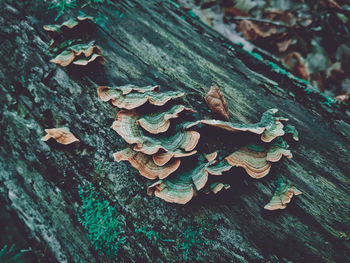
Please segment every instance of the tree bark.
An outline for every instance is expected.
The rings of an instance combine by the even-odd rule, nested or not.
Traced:
[[[158,0],[141,1],[131,0],[114,1],[97,9],[87,7],[83,10],[87,15],[103,17],[94,33],[108,63],[103,68],[89,69],[83,72],[59,67],[49,61],[54,57],[49,51],[49,40],[42,28],[46,24],[53,24],[54,12],[48,10],[48,2],[23,0],[5,0],[0,3],[1,67],[0,71],[1,105],[0,191],[1,211],[5,214],[3,224],[13,227],[13,232],[2,225],[0,244],[22,239],[20,246],[31,246],[39,262],[182,262],[183,251],[173,243],[147,240],[145,236],[135,233],[135,228],[145,226],[155,230],[164,238],[180,241],[188,225],[196,225],[203,219],[215,222],[205,238],[211,241],[202,249],[207,252],[199,257],[198,262],[347,262],[350,257],[350,204],[349,200],[350,172],[349,119],[341,105],[330,102],[318,92],[305,88],[306,84],[271,67],[267,60],[261,61],[227,40],[171,2]],[[152,184],[127,163],[116,163],[111,154],[128,146],[110,127],[118,110],[96,98],[97,85],[121,85],[130,83],[140,85],[160,84],[162,91],[175,90],[186,92],[185,103],[195,109],[201,117],[210,116],[203,97],[211,85],[217,84],[225,95],[232,121],[251,123],[258,121],[265,110],[276,107],[299,131],[300,141],[290,146],[294,157],[275,165],[269,175],[260,180],[252,179],[240,169],[233,169],[224,176],[231,184],[231,189],[214,196],[199,195],[186,205],[172,204],[146,194],[147,186]],[[98,256],[77,218],[75,209],[80,203],[77,186],[90,182],[126,217],[126,232],[128,243],[122,248],[116,260]],[[304,193],[291,201],[286,210],[268,211],[263,209],[276,187],[275,178],[280,174]],[[40,141],[45,129],[65,125],[82,141],[78,145],[62,146]],[[77,15],[79,10],[70,10],[60,21]],[[195,249],[189,261],[196,261],[194,256],[200,252]],[[204,140],[210,138],[208,134],[203,136]]]

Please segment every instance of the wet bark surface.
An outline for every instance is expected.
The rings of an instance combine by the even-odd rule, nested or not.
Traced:
[[[93,34],[107,61],[104,67],[91,66],[83,70],[72,67],[62,68],[48,61],[54,56],[49,50],[49,40],[42,28],[46,24],[53,24],[54,14],[47,10],[47,3],[39,1],[6,1],[0,2],[0,39],[2,56],[0,74],[1,103],[0,128],[0,167],[1,233],[9,237],[0,239],[2,243],[15,243],[22,247],[31,247],[40,262],[179,262],[184,252],[174,243],[151,240],[134,232],[135,228],[146,226],[156,231],[163,237],[180,242],[184,231],[191,225],[196,226],[203,220],[214,222],[204,238],[211,241],[203,247],[206,253],[198,257],[200,262],[348,262],[350,255],[350,207],[349,203],[350,181],[349,121],[341,106],[323,102],[318,93],[305,90],[305,84],[275,71],[266,62],[260,62],[239,47],[226,40],[171,2],[165,1],[116,1],[99,9],[85,8],[84,14],[103,17]],[[142,177],[127,163],[116,163],[111,154],[128,146],[110,127],[118,110],[97,98],[96,89],[98,85],[121,85],[130,83],[140,85],[161,84],[161,90],[178,90],[187,93],[183,103],[196,109],[202,117],[211,116],[203,98],[211,85],[217,84],[226,97],[232,121],[251,123],[257,122],[264,111],[276,107],[299,131],[300,141],[290,146],[294,157],[275,165],[269,175],[260,180],[251,179],[242,169],[236,168],[225,174],[225,180],[231,184],[231,189],[214,196],[199,195],[186,205],[171,204],[146,194],[147,187],[152,182]],[[80,203],[77,187],[92,182],[98,191],[125,216],[128,244],[121,249],[117,259],[98,256],[77,218],[76,208]],[[262,209],[272,196],[277,176],[283,176],[302,192],[285,210],[267,211]],[[67,146],[41,141],[45,128],[67,126],[82,142]],[[209,129],[204,129],[202,138],[209,141],[214,135],[226,137],[226,133],[215,133]],[[78,9],[63,16],[62,21],[78,14]],[[229,146],[239,142],[240,137],[231,136]],[[219,147],[226,139],[215,138]],[[196,261],[192,255],[189,261]]]

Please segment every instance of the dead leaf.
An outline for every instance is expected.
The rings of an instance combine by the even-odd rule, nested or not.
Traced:
[[[330,8],[338,10],[342,10],[343,8],[334,0],[321,0],[320,3],[323,6],[327,8]]]
[[[281,42],[277,43],[276,43],[279,52],[285,52],[288,48],[292,41],[291,39],[288,39]]]
[[[224,16],[227,17],[245,17],[249,16],[249,14],[243,10],[240,9],[234,6],[232,7],[227,7],[222,9],[224,13]]]
[[[326,72],[323,70],[315,73],[312,73],[310,76],[311,81],[310,81],[312,85],[313,86],[319,90],[319,91],[324,92],[326,87]]]
[[[293,14],[289,11],[280,9],[270,9],[267,11],[265,11],[262,17],[269,20],[276,21],[284,22],[287,25],[292,26],[296,24],[296,19]]]
[[[337,61],[339,62],[336,62],[329,67],[326,72],[326,78],[329,79],[338,80],[340,83],[345,77],[345,72],[342,68],[341,62]]]
[[[218,86],[214,85],[213,87],[212,85],[208,93],[206,94],[205,99],[211,110],[213,112],[219,115],[224,119],[228,121],[230,121],[228,106],[225,99]]]
[[[249,41],[254,41],[260,38],[265,38],[272,35],[276,33],[277,31],[275,27],[270,27],[267,31],[263,31],[259,26],[251,21],[245,20],[244,20],[240,22],[237,27],[237,30],[242,33],[243,36]]]
[[[281,61],[286,64],[294,75],[305,80],[308,80],[309,78],[309,74],[303,59],[301,55],[297,52],[294,52],[296,51],[290,53]]]

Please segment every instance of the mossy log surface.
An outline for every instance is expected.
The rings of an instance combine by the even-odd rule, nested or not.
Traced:
[[[135,232],[135,228],[146,226],[156,230],[163,238],[179,240],[188,225],[194,225],[204,219],[214,222],[206,238],[211,242],[204,246],[207,253],[199,257],[198,262],[348,262],[350,257],[350,163],[350,124],[342,107],[329,101],[316,92],[305,89],[305,84],[273,70],[267,63],[259,61],[215,32],[171,2],[158,0],[118,0],[97,9],[85,8],[84,13],[93,16],[102,16],[103,20],[94,32],[96,41],[106,58],[105,66],[80,70],[76,68],[63,68],[49,62],[54,56],[49,50],[49,40],[42,28],[46,24],[53,24],[54,12],[47,9],[49,1],[0,1],[0,51],[2,56],[0,74],[1,105],[0,122],[0,209],[1,214],[0,244],[12,242],[25,248],[31,245],[38,262],[181,262],[183,251],[173,243],[158,241],[151,242]],[[290,146],[294,157],[274,166],[269,175],[259,180],[252,179],[241,169],[233,169],[225,175],[232,188],[215,195],[199,195],[186,205],[172,204],[146,194],[147,186],[152,184],[127,163],[115,163],[113,153],[128,146],[110,127],[118,110],[97,98],[96,89],[98,85],[121,85],[131,83],[137,85],[161,85],[161,91],[174,90],[186,92],[185,105],[193,107],[202,118],[210,116],[204,97],[210,86],[216,83],[225,95],[233,122],[257,122],[264,111],[276,107],[299,131],[300,141]],[[98,256],[77,219],[75,208],[80,202],[77,189],[79,184],[86,185],[89,181],[125,216],[128,244],[121,249],[117,259],[109,259]],[[275,182],[280,174],[304,194],[293,198],[286,210],[268,211],[262,209],[269,201],[276,187]],[[45,128],[67,126],[82,142],[67,146],[41,141]],[[212,130],[207,130],[209,134],[201,136],[213,142],[213,148],[234,145],[239,138],[234,138],[229,142],[219,140],[227,133],[214,133],[219,138],[211,138]],[[60,22],[78,14],[78,9],[61,17]]]

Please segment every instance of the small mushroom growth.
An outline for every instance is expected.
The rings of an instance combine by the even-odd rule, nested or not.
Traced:
[[[289,133],[298,141],[298,134],[294,126],[282,124],[289,119],[277,116],[278,109],[270,109],[263,113],[259,122],[253,124],[235,123],[230,122],[227,104],[218,86],[213,86],[207,96],[206,100],[214,113],[220,114],[226,121],[212,119],[204,120],[195,119],[194,110],[175,102],[185,93],[172,91],[161,92],[158,85],[140,87],[133,85],[112,87],[102,86],[97,88],[98,97],[102,100],[121,109],[111,127],[131,146],[114,154],[116,162],[127,161],[143,176],[152,180],[157,179],[159,180],[149,186],[147,191],[148,195],[154,195],[168,202],[184,204],[191,200],[199,191],[205,193],[217,193],[221,190],[231,188],[228,184],[223,182],[220,178],[233,167],[242,167],[250,177],[258,179],[267,175],[270,171],[272,163],[280,161],[283,157],[292,158],[292,154],[282,136]],[[203,125],[226,130],[233,133],[249,133],[259,135],[260,139],[244,146],[224,157],[221,152],[204,153],[202,149],[196,149],[200,139],[200,132]]]
[[[51,39],[50,48],[59,53],[51,62],[55,63],[63,67],[70,65],[86,66],[90,63],[95,61],[101,64],[105,64],[105,59],[102,55],[101,49],[96,44],[95,46],[94,41],[89,41],[82,39],[88,36],[93,25],[93,17],[80,16],[69,20],[59,25],[48,25],[42,26]]]
[[[293,196],[302,194],[303,193],[296,188],[285,183],[281,180],[278,181],[278,186],[275,191],[273,195],[273,196],[268,204],[264,206],[264,209],[271,210],[284,209],[286,208],[288,203],[290,203]]]
[[[69,144],[76,142],[77,142],[81,141],[75,137],[69,130],[70,129],[63,127],[65,128],[59,128],[45,129],[46,134],[47,133],[41,140],[43,141],[47,141],[52,138],[56,140],[58,143],[66,145]]]

